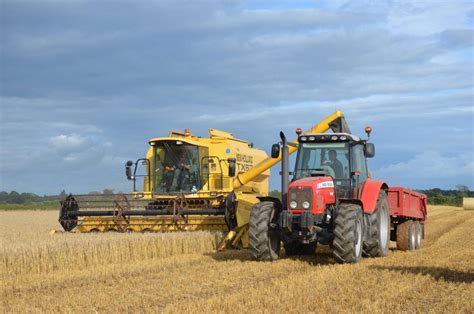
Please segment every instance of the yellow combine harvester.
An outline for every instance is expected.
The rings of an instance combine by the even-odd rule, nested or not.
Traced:
[[[139,159],[135,162],[130,161],[126,162],[126,176],[133,181],[134,190],[133,194],[87,195],[68,195],[61,203],[59,221],[65,231],[94,232],[114,231],[119,232],[135,231],[142,232],[154,232],[206,230],[229,231],[226,241],[227,245],[246,247],[248,242],[246,232],[252,206],[268,196],[269,168],[279,162],[281,158],[270,158],[264,151],[254,148],[252,144],[246,141],[234,138],[232,134],[210,128],[208,138],[203,138],[190,134],[188,129],[183,133],[172,131],[167,137],[150,139],[148,151],[145,158]],[[343,112],[337,111],[307,131],[311,133],[321,133],[331,129],[335,132],[348,131]],[[143,176],[143,191],[136,191],[136,180]],[[141,176],[136,174],[139,166],[145,167],[145,174]],[[290,155],[297,149],[290,146]]]

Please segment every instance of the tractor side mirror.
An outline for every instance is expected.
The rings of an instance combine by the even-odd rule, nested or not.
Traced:
[[[226,161],[228,161],[228,176],[230,177],[234,177],[236,173],[236,159],[234,158],[230,158]]]
[[[365,146],[365,157],[367,158],[371,158],[375,156],[375,145],[372,143],[366,143]]]
[[[134,164],[133,161],[130,160],[126,162],[125,166],[125,170],[126,176],[128,180],[132,180],[134,179],[133,177],[131,168],[133,165]]]
[[[280,154],[280,146],[277,142],[277,144],[273,144],[271,150],[271,157],[274,158],[278,158]]]

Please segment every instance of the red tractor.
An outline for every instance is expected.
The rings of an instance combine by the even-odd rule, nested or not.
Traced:
[[[418,249],[424,236],[424,226],[427,204],[425,195],[403,188],[390,188],[384,181],[372,179],[368,170],[366,159],[375,156],[375,146],[367,140],[351,134],[346,122],[342,121],[334,134],[298,134],[298,143],[288,142],[283,132],[280,133],[281,143],[272,145],[272,157],[277,158],[282,154],[282,198],[263,197],[252,209],[249,224],[249,251],[254,259],[266,261],[278,259],[282,242],[287,256],[297,255],[314,254],[317,244],[330,245],[337,263],[358,263],[363,256],[379,257],[388,255],[390,240],[397,241],[397,249],[410,250]],[[289,159],[288,144],[298,149],[294,173],[289,173]],[[366,131],[369,137],[371,129],[366,127]],[[289,184],[289,174],[294,176]]]

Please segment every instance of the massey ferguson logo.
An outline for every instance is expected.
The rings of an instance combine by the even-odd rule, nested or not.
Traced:
[[[326,182],[322,182],[317,184],[317,188],[334,188],[334,183],[332,181],[328,181]]]

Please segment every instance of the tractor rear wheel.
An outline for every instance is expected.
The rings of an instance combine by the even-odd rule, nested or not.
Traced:
[[[364,242],[363,249],[364,256],[375,257],[382,257],[387,255],[389,250],[390,236],[390,217],[386,191],[381,190],[378,197],[375,213],[368,215],[369,225],[369,232],[370,238]]]
[[[253,259],[261,261],[270,261],[278,259],[281,245],[279,236],[270,224],[275,223],[278,218],[276,209],[273,202],[260,202],[253,206],[251,211],[249,223],[249,252]]]
[[[317,246],[317,242],[312,242],[307,244],[299,242],[300,241],[291,241],[293,242],[286,243],[284,246],[286,255],[288,256],[303,255],[311,255],[315,253]]]
[[[356,263],[360,261],[362,256],[363,217],[361,206],[354,204],[343,204],[345,203],[339,205],[335,221],[333,247],[333,255],[338,263]]]
[[[414,250],[416,247],[416,231],[415,222],[411,220],[407,220],[397,226],[397,249],[404,251],[410,250]]]

